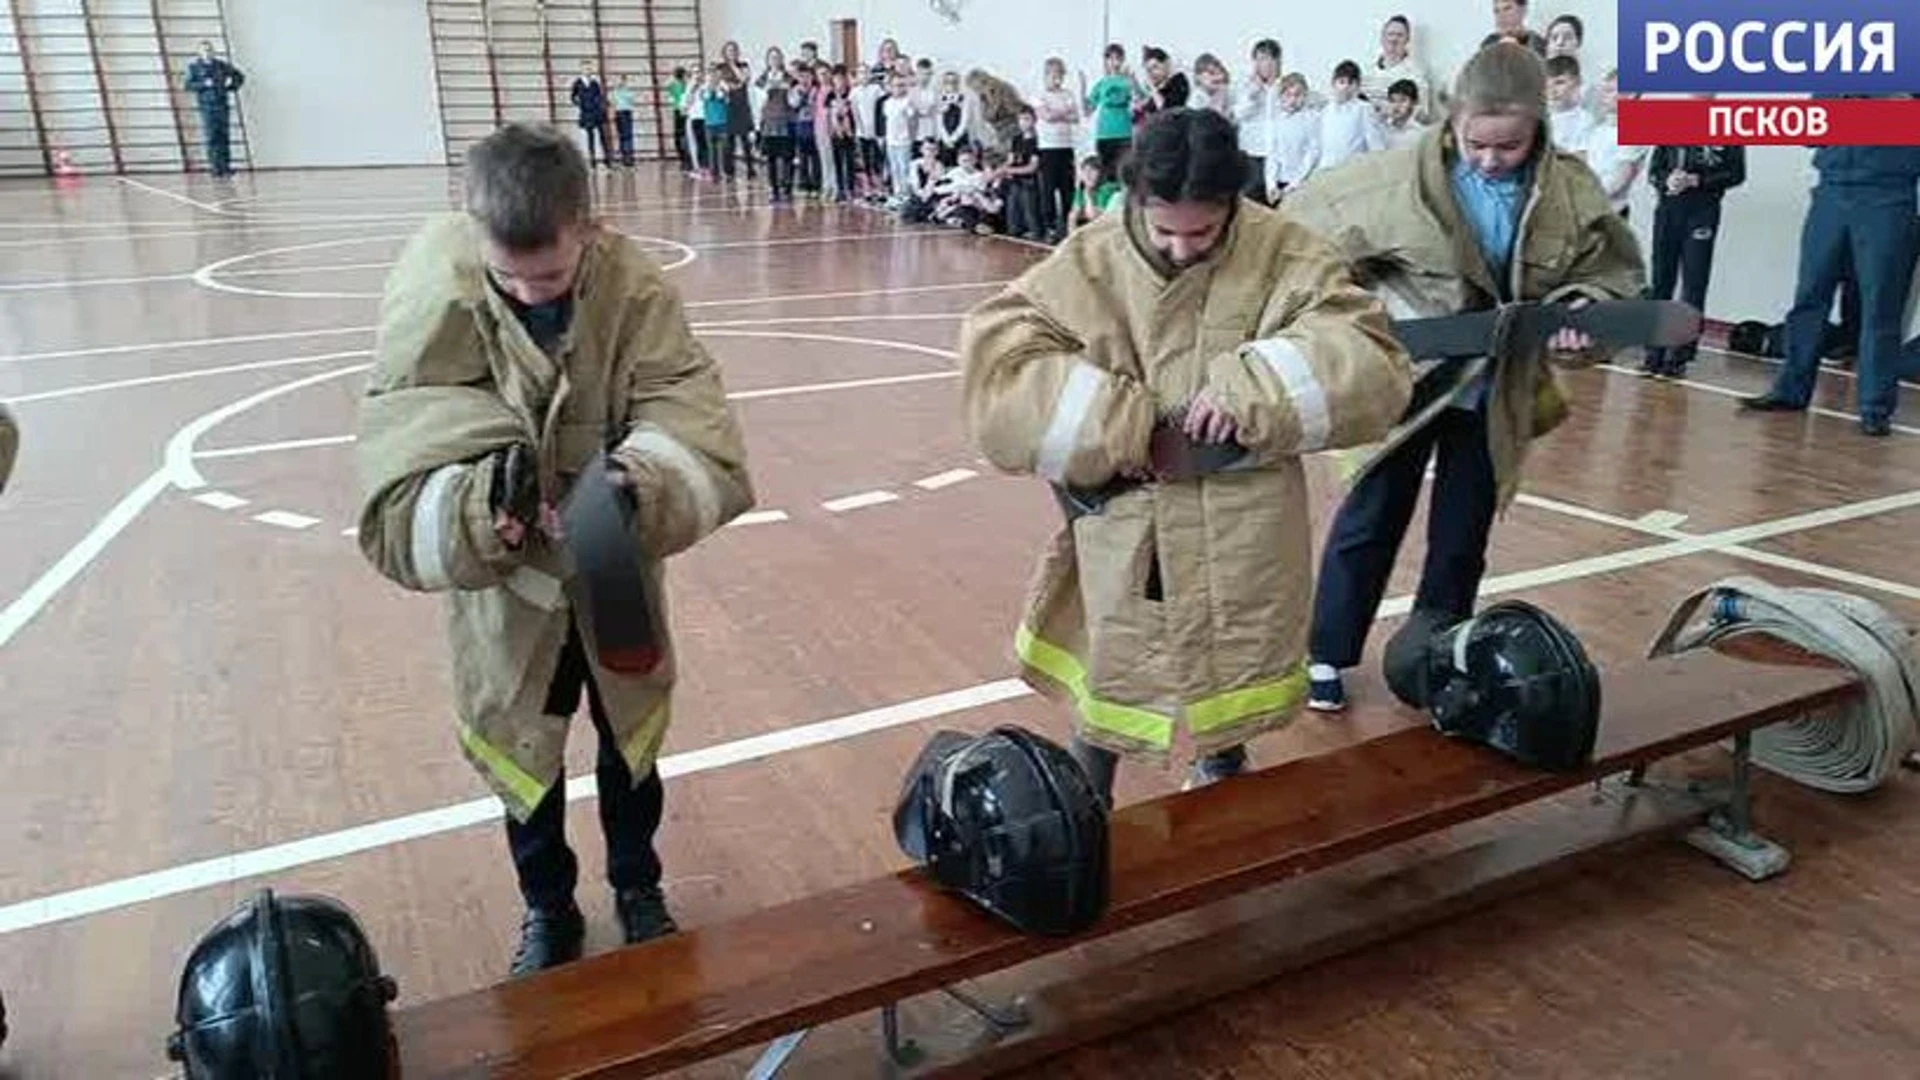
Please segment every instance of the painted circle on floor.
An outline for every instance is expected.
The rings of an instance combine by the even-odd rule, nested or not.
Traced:
[[[383,234],[376,236],[337,238],[245,252],[204,265],[192,272],[191,279],[197,286],[214,291],[247,296],[289,299],[346,300],[381,299],[381,292],[358,292],[275,289],[238,284],[231,278],[250,274],[293,274],[343,270],[383,269],[392,265],[391,260],[382,262],[340,263],[255,270],[235,270],[253,261],[289,254],[375,244],[390,244],[410,238],[411,234]],[[695,249],[681,242],[665,238],[624,234],[655,257],[671,255],[671,259],[662,263],[662,270],[671,272],[692,262],[699,256]]]

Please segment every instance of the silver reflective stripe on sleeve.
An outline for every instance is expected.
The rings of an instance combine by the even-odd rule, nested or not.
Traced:
[[[692,451],[661,429],[652,427],[642,427],[631,434],[622,442],[622,447],[652,460],[678,479],[692,501],[700,535],[705,535],[717,528],[721,512],[721,494],[709,469]]]
[[[443,590],[453,586],[445,550],[448,529],[446,522],[447,504],[452,495],[454,482],[466,465],[457,463],[443,466],[430,474],[415,501],[410,529],[412,568],[420,587],[426,590]]]
[[[1300,453],[1311,453],[1326,448],[1331,438],[1330,407],[1326,392],[1306,357],[1292,341],[1281,337],[1252,341],[1251,346],[1273,372],[1288,394],[1298,418],[1301,430]]]
[[[1080,434],[1104,379],[1104,373],[1098,368],[1084,361],[1077,361],[1070,371],[1063,385],[1036,455],[1036,473],[1057,483],[1064,481],[1068,464],[1079,441]]]

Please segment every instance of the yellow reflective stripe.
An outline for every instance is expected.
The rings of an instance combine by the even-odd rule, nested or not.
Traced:
[[[462,744],[471,753],[520,801],[525,809],[529,811],[538,806],[546,793],[546,786],[524,771],[506,755],[487,742],[471,728],[463,724],[459,731]]]
[[[671,701],[670,697],[664,697],[635,730],[631,738],[621,748],[623,757],[630,770],[637,773],[637,759],[642,752],[650,754],[657,750],[664,732]]]
[[[1308,673],[1303,664],[1282,679],[1217,694],[1189,705],[1185,711],[1190,728],[1197,734],[1206,734],[1255,716],[1282,712],[1294,707],[1307,692],[1309,683]]]
[[[1172,748],[1173,719],[1152,712],[1098,699],[1088,691],[1086,667],[1067,651],[1034,635],[1026,626],[1022,625],[1016,635],[1016,653],[1023,662],[1066,688],[1086,721],[1094,726],[1162,751]]]

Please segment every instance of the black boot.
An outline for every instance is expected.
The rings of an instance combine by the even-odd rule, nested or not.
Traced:
[[[661,890],[657,887],[634,888],[615,891],[616,910],[622,929],[625,943],[631,945],[675,933],[678,928],[667,908]]]
[[[574,961],[582,955],[585,932],[584,917],[577,907],[570,902],[564,908],[530,908],[523,919],[520,941],[512,960],[511,973],[517,977]]]

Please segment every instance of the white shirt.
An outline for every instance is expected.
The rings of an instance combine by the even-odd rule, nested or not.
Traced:
[[[873,140],[876,136],[875,110],[880,98],[887,93],[880,85],[873,83],[865,83],[854,89],[850,97],[850,102],[854,115],[855,131],[858,138]]]
[[[1640,177],[1652,148],[1645,146],[1620,146],[1617,121],[1610,118],[1595,123],[1588,131],[1585,147],[1586,162],[1596,175],[1616,212],[1628,207],[1633,182]]]
[[[1240,148],[1246,155],[1264,159],[1273,155],[1275,124],[1282,115],[1278,82],[1262,83],[1256,78],[1249,80],[1241,90],[1236,93],[1232,119],[1238,124]]]
[[[1270,190],[1281,183],[1290,187],[1303,182],[1314,170],[1320,158],[1321,118],[1315,111],[1303,108],[1291,113],[1280,112],[1272,125],[1272,141],[1265,159],[1267,185]]]
[[[1556,147],[1564,151],[1578,153],[1584,150],[1588,131],[1593,127],[1593,116],[1583,107],[1577,106],[1570,109],[1552,109],[1549,121],[1552,138]]]
[[[915,145],[915,112],[911,94],[903,96],[888,95],[883,105],[885,124],[885,144],[891,147],[911,147]]]
[[[1431,91],[1430,81],[1424,66],[1410,53],[1399,62],[1389,67],[1381,67],[1382,57],[1376,56],[1375,60],[1363,68],[1362,92],[1377,111],[1384,112],[1388,102],[1390,86],[1403,78],[1416,84],[1419,95],[1413,114],[1414,119],[1423,121],[1434,114],[1435,104],[1430,97]]]
[[[1386,141],[1378,119],[1369,102],[1356,98],[1343,103],[1330,101],[1320,112],[1321,133],[1319,167],[1330,168],[1366,152],[1385,149]]]
[[[1063,86],[1060,90],[1042,90],[1036,100],[1036,137],[1039,150],[1077,149],[1078,133],[1081,109],[1079,96]],[[1050,113],[1065,119],[1049,119]]]
[[[1410,118],[1404,125],[1396,125],[1390,121],[1382,121],[1381,128],[1387,148],[1392,149],[1411,144],[1418,141],[1429,127]]]

